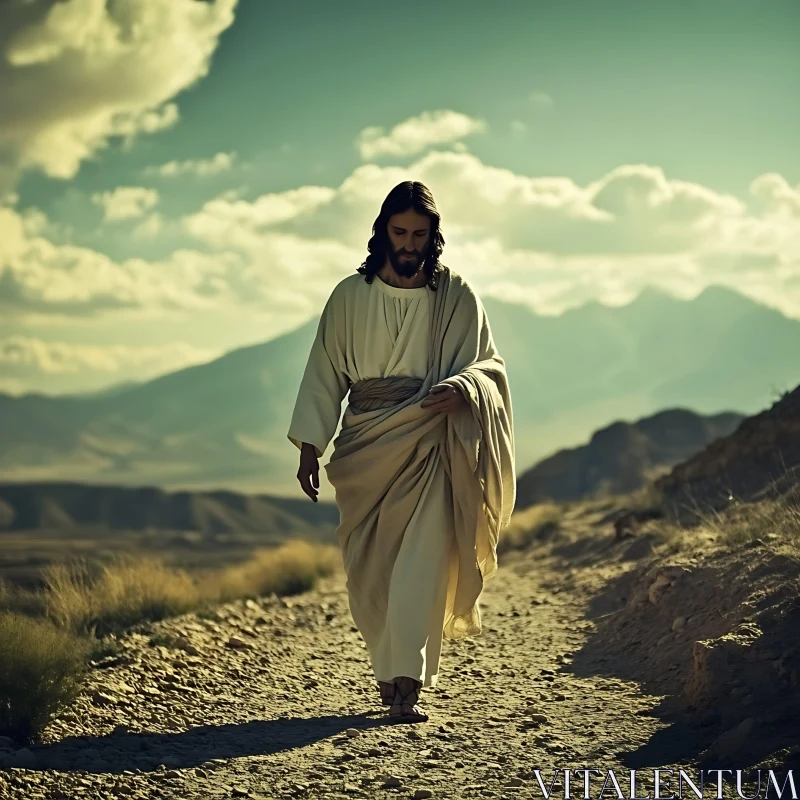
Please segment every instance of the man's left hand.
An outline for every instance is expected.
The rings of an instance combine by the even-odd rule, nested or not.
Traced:
[[[438,384],[432,387],[427,397],[423,399],[420,406],[429,409],[434,413],[443,412],[449,412],[468,409],[469,402],[460,389],[450,384]]]

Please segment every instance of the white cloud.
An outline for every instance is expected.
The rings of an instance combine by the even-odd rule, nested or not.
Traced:
[[[749,187],[752,195],[760,200],[765,210],[774,215],[790,217],[795,219],[800,218],[800,186],[792,187],[784,177],[776,173],[767,173],[754,180]]]
[[[485,164],[469,153],[432,150],[407,167],[363,164],[337,186],[308,185],[245,200],[235,191],[224,192],[181,220],[165,220],[155,211],[143,216],[133,235],[142,240],[181,226],[187,241],[199,240],[206,253],[187,246],[160,260],[128,259],[119,262],[89,248],[55,243],[47,238],[53,227],[41,212],[0,209],[0,295],[3,312],[90,316],[118,309],[164,313],[177,309],[237,308],[244,303],[259,312],[301,317],[318,310],[334,284],[361,265],[373,224],[386,193],[401,180],[421,180],[431,188],[442,216],[446,243],[443,260],[474,280],[482,292],[512,293],[547,314],[593,299],[619,303],[653,282],[688,296],[712,282],[740,285],[756,297],[800,317],[800,215],[796,201],[799,190],[774,173],[755,178],[749,196],[743,200],[690,181],[668,177],[661,168],[645,164],[622,165],[584,186],[567,177],[530,177]]]
[[[719,238],[719,226],[747,217],[744,204],[735,198],[686,181],[668,180],[661,169],[644,165],[625,165],[583,187],[567,177],[532,177],[484,164],[472,154],[435,151],[426,154],[407,168],[369,164],[357,168],[338,188],[308,187],[231,204],[217,198],[187,220],[192,230],[205,240],[260,235],[269,227],[306,238],[332,238],[361,248],[386,192],[399,180],[420,179],[431,188],[444,218],[444,231],[454,224],[474,238],[497,236],[505,248],[571,254],[680,252],[700,245],[705,240]]]
[[[36,0],[8,0],[0,5],[0,165],[0,196],[11,189],[21,170],[34,167],[52,177],[69,178],[76,174],[82,162],[107,145],[110,136],[132,137],[140,133],[152,133],[176,123],[179,111],[171,99],[206,74],[221,33],[232,24],[237,0],[129,0],[112,4],[102,0]]]
[[[239,297],[232,294],[237,283],[232,274],[241,267],[241,257],[231,252],[219,252],[212,255],[188,249],[175,250],[168,258],[156,261],[133,258],[118,262],[93,249],[67,244],[58,245],[35,233],[44,225],[41,213],[25,217],[14,210],[0,207],[0,314],[44,313],[71,316],[89,316],[120,309],[145,310],[207,309],[223,302],[246,302],[250,296],[245,289]]]
[[[256,231],[311,214],[330,202],[337,193],[332,188],[316,186],[306,186],[279,193],[270,193],[262,195],[252,202],[231,198],[227,194],[206,202],[200,211],[186,218],[186,224],[189,231],[199,238],[224,242],[225,237],[249,230]]]
[[[110,191],[92,194],[92,201],[104,209],[104,220],[109,221],[115,221],[138,218],[143,216],[158,203],[159,197],[158,192],[154,189],[142,187],[122,186]]]
[[[800,286],[795,273],[800,260],[800,215],[790,215],[796,191],[778,176],[755,179],[750,203],[696,183],[667,177],[661,168],[643,164],[623,165],[584,186],[567,177],[533,177],[486,165],[472,155],[434,150],[408,167],[361,165],[337,188],[308,186],[281,193],[264,195],[252,201],[219,197],[185,220],[186,229],[213,248],[234,249],[254,265],[247,279],[295,289],[317,307],[333,282],[354,270],[364,259],[373,221],[387,192],[401,180],[422,180],[432,191],[442,216],[446,245],[442,260],[473,278],[482,291],[511,293],[545,313],[555,313],[591,299],[621,304],[651,282],[688,297],[712,282],[737,285],[762,301],[800,317]]]
[[[116,118],[114,135],[125,136],[126,144],[130,144],[130,140],[139,133],[155,133],[170,128],[179,121],[179,112],[176,103],[168,103],[157,109],[131,113],[123,117]]]
[[[384,156],[396,157],[414,155],[433,146],[456,142],[474,133],[487,131],[487,126],[484,120],[472,118],[462,113],[449,110],[440,110],[432,112],[424,112],[416,117],[412,117],[396,125],[387,133],[385,128],[375,126],[364,129],[358,136],[356,144],[363,159],[370,160]]]
[[[159,175],[163,177],[173,177],[185,174],[191,174],[201,177],[218,174],[231,169],[236,159],[236,153],[219,152],[209,159],[192,159],[181,161],[174,160],[161,165],[146,168],[145,174],[154,175]]]
[[[135,347],[124,345],[92,345],[47,341],[40,338],[28,336],[11,336],[0,340],[0,364],[5,368],[14,367],[52,375],[83,372],[114,373],[132,370],[156,374],[193,363],[203,363],[221,354],[217,349],[198,348],[183,342],[168,342],[157,346]]]
[[[160,233],[164,226],[163,217],[157,212],[151,214],[133,229],[132,235],[134,239],[152,239]]]

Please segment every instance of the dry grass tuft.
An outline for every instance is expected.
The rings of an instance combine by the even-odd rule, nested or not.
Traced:
[[[240,597],[255,597],[270,594],[289,595],[307,591],[313,587],[318,576],[331,574],[340,562],[340,550],[333,546],[315,545],[302,540],[292,540],[276,548],[260,549],[254,552],[248,561],[204,576],[199,583],[200,593],[206,601],[226,601]]]
[[[90,565],[85,561],[76,561],[66,565],[51,565],[44,572],[46,614],[59,625],[79,633],[92,633],[99,636],[126,629],[142,621],[154,621],[186,612],[197,605],[201,598],[192,576],[183,570],[166,566],[157,559],[139,556],[122,556],[102,567],[98,576],[93,576]]]
[[[646,483],[637,489],[627,492],[598,491],[586,498],[583,502],[598,511],[611,511],[617,509],[623,509],[634,511],[661,507],[663,499],[663,492],[657,488],[653,480],[649,479]]]
[[[294,540],[274,548],[256,551],[248,562],[197,576],[147,556],[121,556],[105,566],[93,567],[86,559],[48,567],[43,574],[44,589],[39,592],[22,591],[0,583],[0,733],[22,742],[35,741],[53,714],[75,697],[88,659],[95,658],[116,641],[110,634],[124,631],[141,622],[154,621],[220,601],[275,593],[281,595],[295,594],[312,588],[318,576],[330,574],[340,562],[339,548]]]
[[[642,487],[630,493],[626,498],[628,507],[632,509],[637,509],[660,508],[664,500],[664,492],[656,486],[654,480],[650,479]]]
[[[44,616],[45,608],[43,596],[41,592],[10,585],[0,578],[0,612],[10,611],[30,616],[39,617]]]
[[[36,740],[51,716],[72,701],[77,694],[90,647],[89,638],[76,636],[71,632],[60,628],[46,619],[37,619],[11,612],[1,612],[0,617],[0,735],[9,736],[18,741],[27,742]]]
[[[723,511],[702,512],[701,517],[704,527],[716,534],[720,540],[735,546],[757,539],[771,538],[787,542],[800,551],[800,497],[787,495],[779,498],[750,503],[736,503]]]
[[[564,512],[561,507],[552,503],[543,503],[534,505],[513,513],[508,526],[501,532],[498,543],[498,554],[509,551],[524,549],[537,540],[544,538],[558,529]]]
[[[138,556],[124,556],[101,568],[98,575],[93,575],[91,567],[86,561],[51,566],[44,571],[46,615],[58,624],[79,633],[92,633],[98,636],[127,629],[140,622],[154,621],[184,613],[200,605],[268,594],[290,595],[310,590],[319,576],[330,574],[340,560],[338,547],[313,544],[303,540],[291,540],[277,547],[256,550],[246,562],[194,576],[184,570],[168,566],[156,559]]]

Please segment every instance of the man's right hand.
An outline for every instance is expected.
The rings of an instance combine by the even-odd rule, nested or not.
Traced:
[[[304,492],[316,503],[319,486],[319,464],[314,445],[304,442],[302,444],[300,458],[300,465],[297,473],[297,477]]]

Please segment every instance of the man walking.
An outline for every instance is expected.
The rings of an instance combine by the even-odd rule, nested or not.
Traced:
[[[335,494],[341,520],[336,532],[342,551],[351,613],[367,647],[384,705],[391,706],[389,716],[405,723],[429,719],[419,702],[420,689],[437,685],[442,639],[473,636],[482,632],[478,601],[484,584],[497,570],[496,548],[500,530],[508,523],[515,503],[514,435],[511,400],[504,360],[497,353],[483,306],[467,280],[439,262],[444,243],[438,210],[426,185],[408,180],[397,185],[386,198],[375,222],[366,260],[356,272],[337,283],[324,307],[294,407],[288,437],[301,451],[297,477],[306,495],[317,501],[319,459],[336,431],[345,394],[350,397],[326,472]]]

